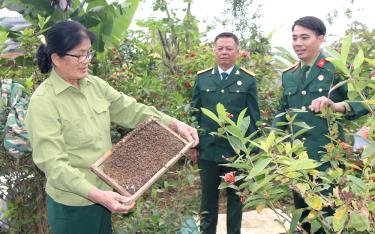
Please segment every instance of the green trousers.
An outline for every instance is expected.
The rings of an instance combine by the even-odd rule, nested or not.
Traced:
[[[216,162],[199,159],[198,164],[200,170],[201,186],[202,197],[201,202],[201,211],[200,209],[202,220],[201,218],[200,232],[206,234],[215,234],[218,219],[219,187],[221,180],[220,176],[235,169],[227,167],[221,166]],[[227,190],[227,234],[240,234],[242,217],[242,204],[238,195],[235,194],[236,190],[229,188]]]
[[[112,232],[111,215],[110,211],[102,206],[97,204],[86,206],[69,206],[58,203],[54,201],[51,197],[47,195],[47,208],[48,222],[50,226],[52,234],[111,234]]]

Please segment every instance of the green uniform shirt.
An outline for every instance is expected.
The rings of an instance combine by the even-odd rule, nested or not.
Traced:
[[[89,191],[95,186],[103,190],[111,190],[111,188],[90,170],[90,166],[112,147],[110,135],[110,121],[127,128],[134,128],[141,122],[152,116],[158,118],[165,124],[169,125],[171,118],[152,107],[137,103],[135,99],[113,89],[106,81],[94,76],[88,76],[80,81],[80,90],[74,87],[62,79],[56,72],[52,71],[50,77],[43,82],[36,90],[31,98],[26,119],[26,124],[33,151],[33,159],[36,165],[44,172],[47,179],[46,191],[55,201],[67,205],[78,206],[91,205],[91,201],[87,199]]]
[[[219,102],[223,104],[228,112],[233,115],[233,121],[237,121],[238,116],[243,109],[247,108],[245,116],[250,116],[251,120],[247,135],[257,130],[256,122],[260,119],[260,114],[258,102],[256,79],[252,73],[242,68],[234,67],[226,80],[221,80],[217,65],[214,69],[209,69],[198,74],[193,91],[192,102],[192,106],[197,110],[194,114],[195,119],[197,120],[201,130],[199,133],[200,143],[198,146],[200,159],[222,163],[228,162],[222,157],[231,157],[236,155],[226,138],[211,135],[210,132],[217,132],[219,125],[201,112],[201,108],[207,108],[216,114],[216,106]]]
[[[314,62],[306,79],[303,78],[302,72],[299,63],[283,72],[282,79],[283,93],[280,100],[280,105],[278,113],[287,112],[291,115],[298,114],[294,122],[306,122],[312,129],[303,134],[298,137],[304,140],[304,143],[310,158],[314,159],[319,161],[324,150],[324,146],[331,141],[326,136],[329,132],[327,120],[319,116],[320,113],[310,112],[309,106],[313,100],[322,96],[328,97],[334,102],[340,102],[344,101],[348,103],[350,111],[346,117],[350,119],[354,119],[367,113],[367,110],[358,102],[352,102],[347,100],[348,88],[346,84],[341,86],[330,93],[330,96],[328,93],[331,88],[342,80],[335,76],[335,69],[334,65],[325,59],[324,55],[320,54]],[[282,129],[286,126],[277,126],[277,122],[286,122],[285,115],[274,119],[273,126]],[[297,126],[293,126],[294,133],[298,132],[301,128]],[[294,109],[300,109],[306,112],[294,112]],[[322,170],[328,167],[325,164],[321,169]],[[342,132],[341,126],[340,131]]]

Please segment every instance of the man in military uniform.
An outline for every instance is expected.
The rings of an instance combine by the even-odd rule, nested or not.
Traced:
[[[234,121],[236,121],[241,110],[247,108],[246,115],[250,115],[251,121],[248,133],[256,131],[256,122],[260,118],[258,102],[256,80],[253,73],[243,68],[236,67],[235,63],[239,53],[239,43],[238,39],[234,34],[225,32],[218,35],[215,39],[215,57],[217,65],[213,68],[207,69],[198,73],[193,92],[193,107],[197,110],[194,115],[201,129],[200,137],[198,165],[200,169],[201,185],[202,194],[201,209],[202,219],[200,228],[202,233],[207,233],[212,234],[216,233],[216,229],[218,213],[218,205],[220,176],[229,171],[234,171],[234,169],[222,166],[220,165],[227,162],[224,157],[230,157],[235,155],[235,153],[226,139],[216,136],[209,135],[212,132],[216,132],[219,127],[215,122],[201,112],[202,107],[210,110],[216,114],[216,105],[221,102],[230,114]],[[242,213],[242,205],[239,197],[235,194],[235,190],[229,188],[227,191],[227,229],[229,234],[240,233]]]
[[[323,42],[326,31],[325,25],[319,18],[308,16],[297,20],[292,27],[292,45],[294,50],[300,61],[284,71],[282,75],[282,79],[283,93],[280,102],[279,113],[286,112],[294,116],[293,109],[299,109],[305,112],[298,112],[295,122],[306,122],[312,129],[300,136],[303,141],[310,158],[319,161],[325,146],[331,140],[324,135],[329,134],[327,120],[319,116],[322,109],[329,107],[335,112],[345,113],[348,118],[355,118],[367,113],[366,109],[362,107],[360,103],[348,101],[347,93],[348,91],[347,85],[343,85],[329,93],[331,88],[341,81],[340,77],[335,77],[335,68],[333,64],[326,60],[324,55],[320,51],[320,47]],[[273,122],[273,126],[283,129],[286,126],[277,126],[277,122],[286,122],[285,115],[278,115]],[[305,207],[303,199],[295,195],[295,204],[297,208]],[[326,170],[330,164],[324,164],[317,169],[322,171]],[[297,126],[293,126],[293,132],[297,132],[301,129]]]

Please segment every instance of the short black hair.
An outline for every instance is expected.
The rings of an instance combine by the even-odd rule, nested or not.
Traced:
[[[293,32],[296,25],[297,27],[297,25],[311,30],[315,32],[317,36],[323,35],[324,37],[326,33],[326,29],[325,25],[322,20],[316,17],[312,16],[306,16],[301,18],[300,18],[294,22],[293,27],[292,25],[292,30]]]
[[[218,34],[215,38],[214,43],[216,43],[219,38],[232,38],[237,46],[239,46],[239,40],[237,36],[233,33],[229,32],[225,32]]]
[[[38,49],[37,54],[37,60],[39,69],[43,73],[47,73],[52,69],[52,65],[51,54],[55,53],[62,57],[69,51],[79,45],[84,39],[88,38],[93,45],[95,39],[95,35],[84,26],[78,22],[70,20],[65,20],[56,23],[48,30],[45,36],[46,40],[46,44],[41,44]]]

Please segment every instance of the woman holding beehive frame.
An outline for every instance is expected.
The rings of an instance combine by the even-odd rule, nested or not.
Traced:
[[[196,129],[169,116],[160,112],[153,107],[138,103],[135,99],[117,91],[105,81],[99,78],[88,74],[88,66],[94,54],[92,47],[95,35],[79,23],[74,21],[62,21],[57,23],[46,34],[46,44],[41,45],[38,50],[37,57],[39,69],[43,73],[50,73],[49,77],[36,89],[30,100],[26,122],[30,140],[33,150],[33,159],[35,163],[45,174],[47,179],[46,185],[48,221],[53,234],[66,233],[112,233],[110,212],[126,213],[134,207],[134,203],[128,204],[129,199],[115,192],[90,170],[90,166],[100,157],[112,147],[110,135],[110,121],[128,128],[133,128],[150,117],[155,117],[178,133],[186,139],[195,141],[194,148],[199,141]]]

